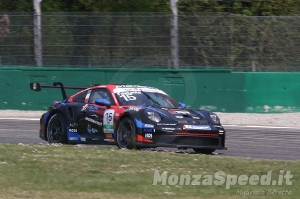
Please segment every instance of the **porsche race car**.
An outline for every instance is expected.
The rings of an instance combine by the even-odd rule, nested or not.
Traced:
[[[30,83],[30,88],[34,91],[39,91],[43,88],[60,88],[62,93],[63,99],[60,101],[53,101],[47,111],[40,117],[40,126],[39,137],[51,143],[74,144],[116,144],[119,148],[134,149],[145,148],[168,147],[184,149],[192,148],[195,152],[204,153],[211,153],[216,150],[226,150],[225,143],[226,133],[220,122],[220,120],[216,114],[210,111],[187,108],[185,104],[176,101],[163,91],[152,87],[136,85],[130,85],[100,84],[87,87],[77,86],[65,86],[60,82],[54,82],[53,85],[36,83]],[[65,89],[76,89],[81,90],[70,96],[66,95]]]

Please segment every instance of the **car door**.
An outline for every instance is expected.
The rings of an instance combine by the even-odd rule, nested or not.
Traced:
[[[104,123],[103,118],[105,114],[105,113],[109,112],[106,107],[107,106],[101,106],[94,103],[98,99],[106,99],[113,103],[112,98],[109,92],[106,88],[97,88],[89,91],[87,95],[86,101],[87,103],[82,107],[80,120],[79,123],[80,134],[83,139],[80,140],[84,140],[87,142],[106,142],[106,136],[104,133]]]

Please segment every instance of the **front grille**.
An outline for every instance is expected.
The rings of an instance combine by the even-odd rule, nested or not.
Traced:
[[[174,139],[173,144],[182,145],[189,145],[206,146],[218,146],[219,144],[219,138],[201,137],[193,137],[183,136],[179,136]]]
[[[187,124],[198,125],[202,125],[200,124],[204,125],[208,125],[209,124],[207,120],[203,119],[202,120],[196,119],[194,119],[190,117],[186,117],[181,119],[176,118],[175,121],[181,124]]]

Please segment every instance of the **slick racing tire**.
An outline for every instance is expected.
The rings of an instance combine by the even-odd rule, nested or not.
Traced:
[[[117,144],[120,149],[136,149],[136,128],[133,119],[126,117],[127,118],[122,119],[119,124],[117,128]]]
[[[207,154],[211,154],[216,150],[214,149],[203,149],[193,148],[193,150],[197,153]]]
[[[56,114],[52,115],[48,123],[47,128],[47,138],[49,143],[56,143],[67,144],[67,136],[66,127],[66,123],[65,119],[62,114],[58,113],[54,113]]]

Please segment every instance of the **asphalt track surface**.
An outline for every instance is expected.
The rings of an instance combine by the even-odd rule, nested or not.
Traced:
[[[277,127],[247,126],[224,126],[227,133],[226,144],[227,150],[217,150],[214,155],[221,156],[230,156],[252,158],[270,159],[289,160],[300,160],[300,155],[299,151],[300,147],[300,128]],[[39,125],[39,120],[35,119],[0,119],[0,143],[12,143],[16,144],[20,143],[25,144],[47,144],[47,142],[42,140],[38,137]],[[158,148],[158,150],[171,151],[175,151],[185,153],[189,153],[189,150],[179,151],[177,149],[163,148]]]

